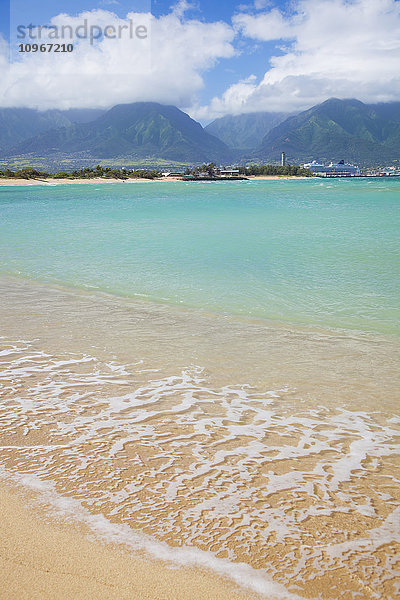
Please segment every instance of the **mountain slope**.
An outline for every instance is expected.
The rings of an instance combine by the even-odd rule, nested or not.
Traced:
[[[63,115],[61,111],[50,111],[40,112],[32,109],[18,108],[4,108],[0,110],[0,150],[3,150],[19,143],[26,139],[53,128],[70,125],[71,121]]]
[[[274,128],[265,136],[259,149],[254,153],[261,160],[278,161],[283,150],[291,162],[299,162],[313,160],[337,160],[342,158],[361,164],[383,164],[400,158],[400,103],[367,105],[357,100],[346,100],[330,99],[325,102],[286,120]]]
[[[110,159],[117,158],[122,160],[164,159],[168,161],[185,163],[246,161],[278,162],[284,150],[290,163],[307,162],[314,159],[324,161],[344,159],[358,164],[376,165],[393,164],[400,159],[400,102],[368,105],[356,100],[330,99],[295,116],[291,116],[273,127],[274,122],[284,118],[284,114],[262,113],[225,117],[210,124],[206,129],[176,107],[144,102],[117,106],[107,111],[84,109],[62,111],[54,110],[41,112],[29,109],[0,109],[0,156],[38,158],[59,163],[61,155],[72,160]],[[248,146],[259,139],[265,128],[269,129],[256,151]],[[226,141],[232,148],[216,137],[210,134],[215,132]]]
[[[223,142],[205,132],[202,126],[176,107],[144,102],[124,105],[117,105],[90,123],[75,123],[42,133],[12,148],[9,154],[17,155],[31,153],[42,156],[48,156],[55,153],[73,154],[82,153],[97,158],[131,157],[135,158],[156,157],[180,161],[204,161],[228,159],[230,155],[229,149]]]
[[[55,128],[66,127],[71,126],[73,122],[87,122],[93,120],[105,112],[104,111],[95,109],[84,109],[56,110],[40,111],[24,108],[0,108],[0,150],[5,150],[37,135]]]
[[[260,145],[264,136],[274,127],[289,117],[289,113],[277,113],[260,112],[237,115],[229,115],[215,120],[204,128],[210,134],[222,140],[229,148],[243,150],[254,149]]]

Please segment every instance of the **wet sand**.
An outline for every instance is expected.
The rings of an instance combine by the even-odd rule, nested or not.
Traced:
[[[232,577],[239,573],[243,562],[252,569],[243,580],[251,583],[263,576],[264,597],[271,599],[297,597],[336,600],[396,598],[396,559],[399,555],[398,419],[398,341],[386,336],[285,327],[249,319],[238,319],[37,283],[10,277],[1,277],[2,377],[1,461],[10,474],[24,473],[54,487],[59,497],[81,503],[89,515],[104,515],[112,535],[134,541],[137,530],[146,534],[143,550],[153,538],[156,557],[167,547],[170,557],[198,565],[187,552],[197,548],[203,558],[214,556],[216,570],[228,564]],[[138,576],[142,585],[134,598],[234,598],[227,583],[222,583],[221,596],[206,582],[200,592],[184,586],[186,570],[173,572],[179,593],[167,579],[166,587],[174,594],[152,587],[148,594],[148,561]],[[61,542],[63,562],[49,565],[59,573],[70,560],[87,577],[108,581],[110,560],[105,549],[94,544],[96,558],[84,562],[63,550],[69,546],[86,548],[86,542],[63,530],[76,541]],[[8,499],[6,511],[28,549],[28,556],[42,556],[43,547],[30,546],[39,535],[13,510],[14,502]],[[9,571],[8,600],[23,581],[45,599],[64,598],[66,594],[38,589],[31,561],[26,577]],[[126,572],[134,558],[124,554]],[[276,585],[284,590],[276,594],[268,593]],[[36,597],[17,593],[15,600]],[[158,579],[158,569],[151,568],[151,577]],[[59,560],[53,545],[50,559]],[[75,509],[70,511],[69,522],[74,522]]]
[[[0,537],[1,541],[0,562],[0,571],[2,575],[0,598],[6,600],[63,600],[69,598],[76,600],[185,600],[191,598],[209,600],[256,600],[256,595],[239,591],[229,582],[198,569],[172,568],[160,562],[150,561],[133,555],[114,545],[107,545],[88,539],[90,532],[83,527],[68,525],[50,517],[34,504],[33,496],[7,486],[3,482],[0,491]]]

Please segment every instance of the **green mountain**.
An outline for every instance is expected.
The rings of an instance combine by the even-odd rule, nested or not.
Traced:
[[[106,110],[104,109],[95,109],[86,108],[82,109],[68,109],[59,112],[72,123],[87,123],[93,121],[104,114],[105,114]]]
[[[197,162],[216,160],[230,160],[230,151],[223,142],[204,131],[201,125],[174,106],[165,106],[155,103],[146,102],[116,106],[90,123],[70,123],[59,128],[43,132],[15,146],[8,152],[8,156],[30,154],[38,156],[49,156],[57,154],[87,156],[100,159],[109,159],[118,157],[141,158],[155,157],[172,160]]]
[[[62,115],[61,111],[51,111],[41,112],[29,109],[4,108],[0,110],[0,150],[4,150],[40,133],[56,127],[68,125],[71,123],[69,119]]]
[[[233,149],[246,150],[257,148],[261,143],[264,136],[274,127],[289,117],[289,113],[280,113],[258,112],[245,114],[224,116],[215,120],[204,128],[207,132],[223,141],[227,146]]]
[[[282,150],[286,153],[288,160],[293,163],[306,162],[313,160],[326,161],[342,159],[360,164],[385,164],[400,160],[400,102],[384,104],[367,105],[357,100],[341,100],[332,98],[297,115],[289,118],[268,132],[253,157],[263,161],[274,162],[279,161]]]
[[[85,109],[37,111],[29,109],[0,108],[0,155],[5,163],[15,160],[31,162],[35,159],[54,164],[68,160],[81,162],[98,160],[137,164],[164,162],[173,163],[196,163],[213,161],[227,164],[231,162],[279,162],[282,150],[286,153],[288,161],[293,164],[314,160],[327,161],[343,159],[361,165],[377,165],[392,164],[400,160],[400,102],[367,105],[355,99],[345,100],[331,99],[287,119],[283,113],[258,113],[223,117],[204,128],[176,107],[147,102],[119,105],[107,111]]]
[[[25,108],[0,108],[0,151],[3,151],[37,135],[55,128],[71,126],[73,122],[86,122],[94,119],[100,116],[104,111],[93,109],[74,109],[62,111],[58,110],[39,111]]]

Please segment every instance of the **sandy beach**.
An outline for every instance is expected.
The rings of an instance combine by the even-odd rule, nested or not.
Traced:
[[[169,567],[164,564],[135,556],[114,545],[106,545],[88,538],[89,531],[83,526],[72,526],[50,517],[33,504],[36,498],[25,491],[7,486],[2,482],[0,497],[1,512],[0,527],[1,550],[0,557],[0,570],[2,574],[2,584],[0,598],[6,600],[50,600],[72,598],[76,600],[185,600],[189,598],[201,598],[205,600],[255,600],[257,596],[239,591],[230,582],[198,569]]]
[[[102,184],[109,183],[148,182],[150,183],[159,180],[154,180],[141,178],[125,180],[118,179],[104,178],[78,179],[55,179],[51,178],[45,179],[12,179],[0,179],[0,186],[20,186],[43,185],[78,184]],[[167,180],[165,177],[161,181]]]
[[[267,600],[297,598],[296,589],[288,590],[291,572],[300,572],[301,597],[333,598],[329,590],[340,584],[340,599],[364,591],[369,599],[374,585],[383,598],[394,598],[395,578],[381,566],[394,560],[398,494],[392,479],[396,464],[392,446],[397,429],[393,414],[396,401],[396,345],[357,336],[342,339],[327,334],[264,328],[263,324],[227,323],[221,318],[87,294],[10,279],[2,279],[2,381],[4,392],[2,424],[2,461],[9,478],[26,486],[22,501],[2,487],[2,572],[6,573],[3,600],[60,600],[67,597],[160,600],[252,598],[232,590],[238,581],[259,586]],[[136,548],[161,560],[165,549],[168,544],[167,560],[191,566],[173,569],[136,556]],[[42,518],[66,504],[65,525]],[[269,456],[259,464],[257,440],[267,439]],[[203,373],[185,370],[188,355],[205,367]],[[195,565],[208,565],[219,575],[198,571]],[[255,364],[246,348],[255,348],[260,358]],[[119,540],[119,547],[103,546],[102,540]],[[249,383],[258,388],[241,387],[243,369]],[[324,397],[324,409],[314,391],[316,385]],[[45,488],[30,495],[39,481]],[[338,393],[345,409],[336,409]],[[301,352],[309,357],[306,363],[297,359]],[[151,537],[137,541],[137,531]],[[378,402],[382,410],[371,419]],[[375,457],[379,457],[379,472],[375,473]],[[101,541],[88,542],[87,533]],[[222,573],[234,580],[219,579]],[[194,340],[204,340],[194,349]],[[381,381],[387,382],[383,396]],[[308,401],[299,404],[299,395]]]
[[[22,186],[41,185],[45,184],[49,185],[70,184],[84,184],[129,183],[148,182],[146,183],[166,182],[181,181],[181,178],[171,177],[162,177],[164,178],[154,179],[154,180],[142,178],[130,179],[126,180],[106,178],[78,179],[42,179],[38,180],[30,179],[0,179],[0,186]],[[306,177],[286,176],[249,176],[248,179],[252,181],[274,180],[303,179],[310,179]]]

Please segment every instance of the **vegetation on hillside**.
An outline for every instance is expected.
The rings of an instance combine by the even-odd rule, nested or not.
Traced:
[[[355,100],[346,100],[330,99],[286,120],[267,133],[260,147],[253,153],[253,157],[263,161],[274,162],[279,160],[283,150],[292,162],[309,162],[315,159],[324,162],[337,161],[343,159],[347,162],[368,166],[386,164],[394,164],[399,155],[400,143],[400,102],[385,104],[367,105]]]
[[[3,150],[0,144],[0,155],[7,157],[30,155],[37,157],[51,157],[62,154],[66,157],[89,157],[95,160],[129,157],[134,161],[150,157],[174,161],[193,162],[204,160],[208,157],[212,160],[230,160],[231,152],[222,141],[206,132],[202,126],[176,107],[149,102],[139,102],[130,104],[115,106],[91,122],[81,123],[74,122],[42,131],[24,140],[16,139],[17,143],[13,146],[9,139]]]
[[[273,128],[290,116],[288,113],[278,113],[259,112],[237,115],[228,115],[217,119],[205,127],[205,131],[223,141],[229,148],[241,151],[248,150],[253,150],[259,147],[265,135]]]
[[[285,152],[291,163],[326,162],[343,160],[362,166],[399,165],[400,139],[400,102],[368,104],[352,99],[341,100],[332,98],[294,116],[277,113],[256,113],[224,117],[216,120],[205,128],[176,107],[149,102],[141,102],[116,106],[106,111],[88,109],[39,111],[25,108],[0,108],[0,168],[18,169],[33,167],[40,171],[53,171],[58,167],[68,171],[99,162],[117,168],[124,166],[137,169],[137,164],[149,169],[168,168],[184,168],[188,165],[198,165],[206,161],[221,163],[252,164],[280,163],[281,152]]]

